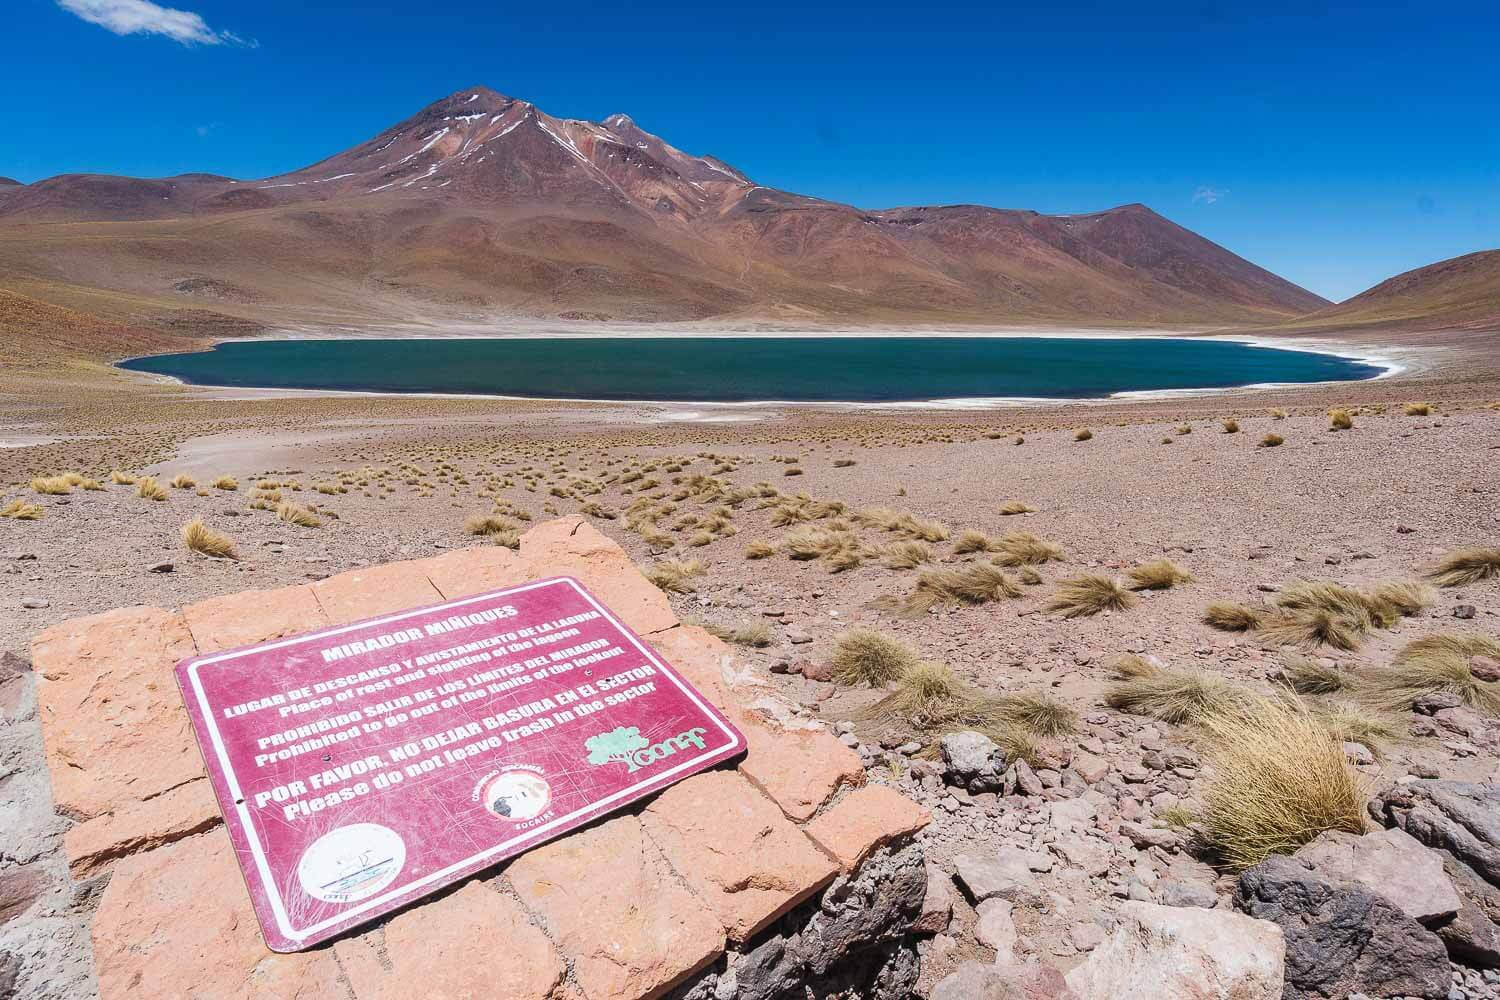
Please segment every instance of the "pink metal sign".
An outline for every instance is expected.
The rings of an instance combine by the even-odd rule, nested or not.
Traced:
[[[266,942],[275,952],[301,951],[740,753],[745,739],[713,706],[575,579],[555,578],[310,634],[182,661],[176,674]]]

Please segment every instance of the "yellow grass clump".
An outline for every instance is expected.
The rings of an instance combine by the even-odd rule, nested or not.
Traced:
[[[1142,657],[1131,654],[1120,658],[1113,666],[1114,680],[1105,693],[1105,703],[1120,711],[1146,716],[1175,724],[1198,722],[1212,714],[1232,711],[1252,696],[1249,690],[1233,683],[1220,675],[1198,669],[1184,670],[1158,666]]]
[[[744,550],[745,558],[751,560],[757,560],[766,558],[774,555],[776,551],[776,547],[769,542],[751,542]]]
[[[518,522],[506,516],[495,514],[471,516],[465,520],[463,527],[467,534],[479,536],[489,536],[517,532],[520,526]]]
[[[1046,737],[1057,737],[1073,731],[1077,724],[1077,714],[1072,708],[1043,692],[1024,692],[1017,694],[1006,694],[995,699],[995,715],[1004,723],[1031,735]]]
[[[1092,439],[1094,435],[1090,429],[1086,428],[1080,428],[1074,432],[1073,438],[1075,442],[1084,442]]]
[[[39,520],[43,515],[43,509],[40,505],[17,499],[7,504],[4,508],[0,508],[0,517],[18,520]]]
[[[1500,547],[1475,547],[1456,550],[1443,556],[1426,575],[1437,585],[1444,588],[1470,585],[1490,579],[1500,578]]]
[[[985,563],[975,563],[966,566],[928,570],[920,574],[914,592],[902,602],[905,610],[916,612],[925,611],[940,604],[962,604],[977,605],[1021,595],[1020,586],[1007,574],[998,568]]]
[[[1427,416],[1431,414],[1432,410],[1431,404],[1423,402],[1406,403],[1403,407],[1403,413],[1408,416]]]
[[[1221,421],[1222,432],[1226,434],[1232,434],[1239,433],[1240,427],[1236,419],[1230,418],[1226,418]]]
[[[174,488],[183,489],[194,489],[197,485],[196,480],[191,476],[184,473],[180,473],[169,480],[169,485]]]
[[[1259,443],[1259,447],[1270,448],[1278,447],[1283,444],[1285,439],[1281,435],[1274,433],[1268,433],[1263,437]]]
[[[1351,413],[1345,409],[1331,409],[1328,413],[1330,421],[1330,429],[1336,431],[1352,429],[1354,425]]]
[[[115,485],[134,485],[138,478],[119,470],[112,470],[108,479]]]
[[[964,684],[946,664],[924,661],[912,666],[896,680],[894,690],[867,710],[871,717],[904,724],[920,731],[944,730],[960,725],[987,726],[995,722],[995,702]]]
[[[1123,611],[1135,605],[1139,598],[1113,578],[1101,574],[1087,573],[1062,580],[1045,606],[1045,610],[1060,612],[1067,618],[1091,616],[1107,611]]]
[[[182,539],[188,549],[206,555],[219,558],[236,558],[236,545],[230,537],[209,527],[200,519],[196,519],[184,525],[181,530]]]
[[[851,686],[882,687],[900,677],[917,665],[918,657],[915,651],[902,641],[872,630],[856,629],[844,633],[837,641],[830,663],[833,679],[838,683]]]
[[[891,570],[909,570],[932,560],[934,556],[932,549],[924,542],[912,540],[892,542],[878,549],[882,565]]]
[[[138,497],[155,501],[164,501],[168,499],[167,490],[158,483],[154,477],[144,476],[136,480],[136,492]]]
[[[998,542],[994,543],[993,550],[998,553],[992,561],[999,565],[1005,566],[1038,565],[1064,558],[1064,553],[1061,547],[1039,538],[1035,535],[1027,532],[1011,532],[1001,538]]]
[[[301,527],[316,528],[321,526],[321,520],[310,510],[290,501],[283,501],[276,506],[276,515],[281,521]]]
[[[990,551],[994,543],[986,533],[976,530],[964,530],[957,538],[954,543],[954,554],[964,554]]]
[[[1483,635],[1440,633],[1410,642],[1398,652],[1388,667],[1370,672],[1368,684],[1372,698],[1384,707],[1409,709],[1415,700],[1426,694],[1447,693],[1457,696],[1468,706],[1491,717],[1500,717],[1500,684],[1491,678],[1500,672],[1500,641]],[[1478,673],[1476,667],[1482,659],[1488,662]]]
[[[648,580],[664,591],[672,593],[691,593],[697,589],[692,580],[705,572],[704,568],[698,560],[664,560],[649,567],[645,574]]]
[[[1034,512],[1034,508],[1020,501],[1009,501],[999,509],[999,513],[1003,516],[1012,516],[1025,514]]]
[[[1251,867],[1272,854],[1290,854],[1325,831],[1365,832],[1366,789],[1347,761],[1341,739],[1309,711],[1293,702],[1264,700],[1247,712],[1211,716],[1204,721],[1213,769],[1204,793],[1202,823],[1207,839],[1227,866],[1237,870]]]
[[[747,647],[762,648],[771,645],[773,638],[770,626],[764,622],[755,622],[731,628],[724,627],[708,623],[699,623],[703,628],[723,641]]]
[[[66,476],[56,476],[52,477],[42,477],[31,480],[30,486],[36,493],[46,495],[62,495],[71,493],[74,483]]]
[[[1347,690],[1353,685],[1354,679],[1348,672],[1335,666],[1326,665],[1302,656],[1291,655],[1283,657],[1281,678],[1296,694],[1311,695],[1327,695]]]
[[[225,491],[237,491],[239,488],[239,483],[235,477],[228,475],[220,475],[213,480],[209,485],[214,489]]]
[[[1128,570],[1126,574],[1130,581],[1130,588],[1134,590],[1155,590],[1168,589],[1191,582],[1195,579],[1191,573],[1171,560],[1163,558],[1138,565]]]

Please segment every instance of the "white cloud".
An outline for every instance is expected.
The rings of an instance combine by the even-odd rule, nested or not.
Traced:
[[[1219,189],[1206,185],[1201,185],[1192,196],[1192,202],[1196,203],[1200,202],[1211,205],[1222,199],[1229,193],[1227,189]]]
[[[228,31],[214,31],[198,13],[163,7],[148,0],[56,0],[60,7],[86,21],[100,26],[118,35],[124,35],[140,33],[162,35],[185,45],[247,44],[241,39]]]

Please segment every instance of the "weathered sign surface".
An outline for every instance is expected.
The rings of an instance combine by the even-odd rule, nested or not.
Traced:
[[[556,578],[269,643],[182,661],[177,676],[267,944],[275,951],[300,951],[742,752],[745,739],[713,706],[575,579]]]

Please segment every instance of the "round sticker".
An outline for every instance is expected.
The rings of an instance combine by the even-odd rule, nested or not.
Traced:
[[[406,852],[404,841],[395,831],[377,824],[361,823],[337,828],[320,837],[305,850],[298,866],[298,876],[305,891],[319,900],[332,903],[350,903],[367,898],[389,885],[404,867]]]
[[[538,815],[545,810],[550,802],[550,787],[547,781],[539,775],[525,770],[503,771],[486,785],[483,794],[484,805],[492,814],[512,822],[522,822]]]

